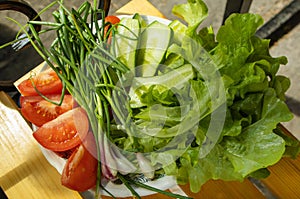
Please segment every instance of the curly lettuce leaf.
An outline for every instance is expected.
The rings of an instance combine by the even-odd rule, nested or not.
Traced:
[[[270,88],[266,91],[265,95],[261,96],[258,100],[253,97],[251,97],[255,104],[261,104],[261,110],[249,112],[249,114],[256,114],[260,115],[258,121],[254,122],[246,127],[244,127],[238,135],[224,135],[223,139],[213,148],[207,156],[199,159],[199,155],[203,149],[203,146],[189,148],[183,156],[179,160],[181,166],[179,168],[169,167],[168,171],[177,175],[178,183],[183,184],[189,181],[192,192],[198,192],[203,184],[210,179],[235,180],[241,181],[248,176],[266,177],[268,173],[265,168],[278,162],[285,152],[285,140],[273,132],[273,130],[280,121],[285,121],[290,120],[292,116],[285,103],[278,99],[274,90]],[[230,125],[237,127],[238,125],[231,121],[226,124],[225,125]],[[290,141],[290,145],[296,147],[295,143]],[[244,107],[247,103],[243,103],[238,106]],[[251,104],[249,101],[247,105]]]
[[[264,177],[268,175],[267,167],[279,161],[283,155],[287,153],[295,157],[299,152],[299,142],[274,132],[278,123],[292,120],[292,115],[284,101],[284,95],[290,84],[289,79],[285,77],[276,75],[280,65],[288,63],[285,56],[276,58],[272,57],[269,52],[268,40],[261,39],[255,36],[256,31],[263,23],[262,16],[246,13],[248,14],[232,14],[214,37],[212,29],[201,29],[200,32],[196,32],[195,26],[200,24],[203,19],[199,19],[199,23],[188,21],[189,26],[186,31],[182,41],[172,52],[180,54],[194,65],[197,71],[196,76],[205,81],[218,69],[223,80],[227,99],[227,111],[223,130],[219,142],[206,156],[199,159],[200,155],[205,149],[205,144],[208,138],[206,134],[211,119],[209,114],[201,120],[196,137],[195,146],[189,148],[186,152],[177,162],[177,167],[173,164],[164,168],[170,173],[177,176],[177,180],[181,184],[189,183],[193,192],[199,191],[201,186],[209,179],[236,180],[242,180],[248,176]],[[210,100],[203,101],[209,106]],[[207,97],[204,93],[201,98],[206,99]],[[196,68],[195,63],[199,66],[205,68]],[[207,50],[208,54],[203,52],[203,49]],[[191,2],[188,6],[195,6]],[[209,113],[217,110],[213,109]],[[214,64],[210,60],[214,60]]]
[[[233,14],[226,20],[225,25],[221,26],[216,36],[218,44],[214,50],[213,54],[213,58],[216,63],[221,67],[220,72],[229,76],[233,79],[235,83],[240,81],[242,78],[244,66],[247,62],[248,57],[250,56],[254,49],[251,40],[259,26],[263,24],[263,19],[259,15],[251,14]]]
[[[191,191],[196,193],[200,191],[202,185],[204,185],[207,181],[211,179],[234,180],[238,180],[242,181],[243,179],[242,175],[234,171],[234,168],[231,162],[226,157],[225,151],[221,145],[217,144],[206,157],[199,159],[198,155],[200,148],[189,149],[180,159],[180,167],[176,170],[177,180],[179,184],[184,184],[189,181]]]
[[[284,102],[277,98],[274,89],[271,88],[266,91],[262,100],[261,101],[261,115],[260,119],[243,129],[242,133],[235,137],[227,137],[223,139],[222,144],[225,148],[227,157],[229,158],[234,166],[236,172],[240,173],[244,177],[257,170],[274,164],[280,160],[285,150],[285,141],[279,136],[272,132],[274,130],[279,122],[288,121],[293,117],[287,106]]]
[[[172,10],[173,14],[183,19],[187,22],[189,27],[193,27],[195,29],[200,25],[203,20],[207,17],[208,13],[208,9],[205,3],[201,0],[188,0],[188,3],[184,4],[175,5]]]

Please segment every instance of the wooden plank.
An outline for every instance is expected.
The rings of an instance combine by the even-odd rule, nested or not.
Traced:
[[[61,185],[59,173],[50,165],[44,157],[37,143],[32,136],[32,131],[19,112],[16,106],[9,96],[7,96],[4,92],[0,91],[0,149],[1,153],[0,160],[0,185],[10,199],[25,198],[41,198],[45,199],[49,198],[72,199],[80,199],[81,197],[77,192],[69,190]]]
[[[266,185],[266,187],[270,190],[279,198],[289,198],[291,199],[300,197],[300,188],[299,190],[300,184],[300,155],[295,159],[285,157],[281,159],[278,163],[268,168],[270,172],[270,176],[265,179],[262,180],[262,183]],[[279,124],[278,127],[287,135],[296,139],[294,135],[286,129],[283,125]]]
[[[271,173],[270,176],[262,181],[278,198],[292,199],[300,197],[300,156],[296,159],[286,158],[282,158],[278,163],[268,168]]]
[[[117,9],[116,14],[132,14],[139,13],[145,15],[155,16],[163,18],[165,18],[163,14],[149,2],[146,0],[133,0],[131,1],[118,10]]]
[[[30,71],[16,81],[15,80],[14,85],[18,90],[18,87],[17,86],[23,81],[30,78],[30,76],[33,76],[37,74],[45,67],[46,67],[46,63],[45,61],[41,63]]]
[[[231,182],[227,182],[219,180],[211,180],[206,183],[206,184],[202,186],[201,190],[199,193],[195,193],[191,192],[188,185],[180,186],[180,187],[188,196],[196,199],[201,198],[208,198],[229,199],[236,198],[251,199],[255,198],[256,199],[262,199],[266,198],[261,193],[249,180],[245,180],[242,182],[233,181]],[[153,194],[155,195],[144,196],[143,199],[170,199],[170,197],[160,194]],[[110,199],[110,197],[106,197],[106,196],[102,198],[105,199]],[[133,197],[127,197],[129,198],[125,198],[125,199],[129,199]]]

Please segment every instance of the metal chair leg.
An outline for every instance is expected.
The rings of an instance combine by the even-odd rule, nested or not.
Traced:
[[[295,0],[288,5],[270,20],[266,23],[258,30],[256,35],[260,37],[261,38],[270,39],[270,46],[274,44],[277,41],[284,35],[291,31],[294,27],[300,23],[300,0]]]
[[[107,16],[109,11],[110,7],[111,0],[100,0],[99,3],[98,8],[104,11],[105,16]],[[102,17],[102,16],[100,13],[98,16],[99,21],[101,19]]]
[[[249,11],[252,1],[253,0],[227,0],[226,5],[226,6],[223,18],[222,24],[224,24],[225,20],[233,13],[247,13]]]

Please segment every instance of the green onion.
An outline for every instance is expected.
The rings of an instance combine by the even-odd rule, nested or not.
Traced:
[[[176,194],[169,192],[161,190],[151,186],[145,184],[137,181],[133,180],[130,178],[126,176],[124,176],[120,174],[118,174],[118,176],[121,180],[122,182],[126,182],[127,186],[128,186],[132,187],[130,186],[134,185],[138,187],[144,188],[151,191],[158,193],[175,198],[182,199],[192,199],[191,197],[181,196],[183,195]],[[136,193],[135,190],[134,192]]]

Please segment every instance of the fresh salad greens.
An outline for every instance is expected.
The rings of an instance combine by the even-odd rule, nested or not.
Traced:
[[[131,190],[133,195],[139,196],[132,187],[139,186],[149,188],[134,180],[136,175],[142,173],[150,180],[162,175],[174,175],[180,185],[189,183],[191,191],[199,192],[202,185],[210,179],[233,180],[242,180],[250,176],[266,177],[267,167],[276,163],[285,155],[295,157],[299,152],[299,142],[283,134],[277,124],[292,120],[292,115],[284,101],[284,95],[290,84],[289,78],[277,74],[279,67],[287,63],[287,59],[283,57],[273,58],[269,52],[269,41],[255,36],[255,32],[263,22],[262,18],[255,14],[232,14],[216,34],[211,27],[201,27],[201,22],[207,17],[208,9],[202,0],[188,0],[186,4],[176,5],[173,9],[173,13],[185,21],[187,25],[177,20],[167,24],[159,21],[148,22],[143,16],[137,14],[132,17],[124,17],[118,25],[111,28],[112,42],[107,46],[107,37],[104,33],[104,21],[99,25],[95,16],[101,12],[86,2],[77,10],[68,11],[59,0],[60,10],[53,14],[57,22],[45,24],[57,32],[57,38],[48,51],[45,47],[32,27],[33,22],[29,23],[37,43],[32,43],[45,59],[57,72],[68,90],[88,113],[92,129],[98,143],[99,177],[122,182]],[[97,187],[104,188],[99,179]]]

